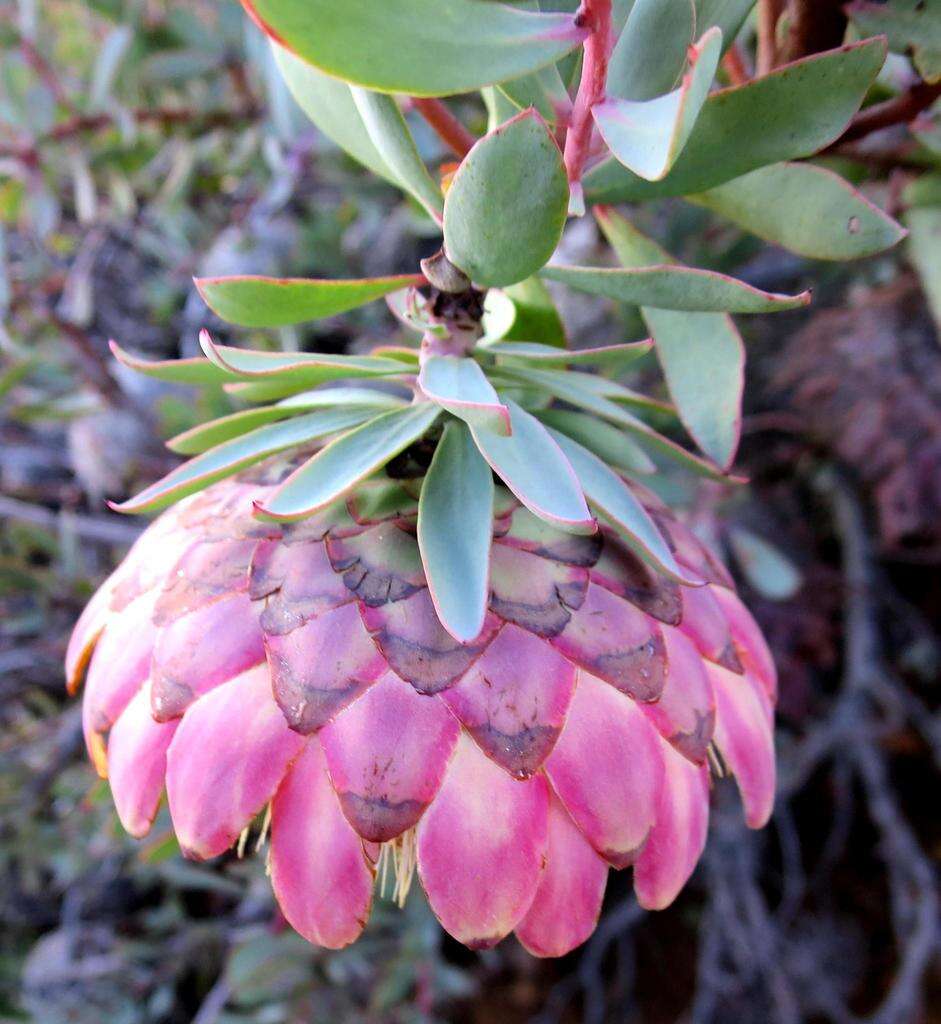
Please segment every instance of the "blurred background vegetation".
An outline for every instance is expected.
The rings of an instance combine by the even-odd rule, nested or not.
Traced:
[[[0,0],[0,937],[0,1020],[120,1024],[469,1021],[856,1022],[941,1021],[937,887],[941,836],[937,801],[941,738],[938,691],[941,536],[941,350],[926,291],[937,307],[941,266],[941,192],[930,172],[913,191],[909,171],[931,165],[933,113],[922,112],[918,148],[903,128],[830,156],[880,204],[905,217],[915,233],[909,248],[849,266],[815,264],[759,242],[678,201],[644,209],[645,226],[681,257],[777,290],[814,285],[813,310],[744,322],[750,361],[741,467],[751,486],[730,489],[669,476],[662,486],[726,552],[775,649],[782,675],[779,799],[774,821],[763,834],[747,834],[727,784],[718,785],[710,845],[694,880],[671,910],[647,916],[613,875],[602,925],[586,947],[559,962],[536,962],[510,940],[492,952],[472,954],[443,937],[416,888],[404,913],[382,900],[362,941],[341,954],[316,951],[282,925],[264,878],[264,854],[196,865],[180,859],[164,818],[142,845],[126,838],[82,751],[78,702],[66,700],[60,663],[68,633],[84,601],[143,526],[106,512],[103,498],[125,496],[174,464],[160,440],[231,406],[222,392],[199,394],[129,374],[108,357],[108,338],[151,358],[195,354],[201,326],[242,345],[363,351],[397,331],[381,304],[306,328],[228,335],[194,293],[192,275],[250,273],[337,277],[410,271],[436,244],[422,212],[357,168],[312,128],[285,93],[258,32],[228,0]],[[575,345],[642,337],[637,313],[568,294],[558,297]],[[591,218],[572,223],[562,245],[582,263],[602,252]],[[427,127],[415,121],[419,143],[434,166],[452,159]],[[470,101],[458,113],[479,132],[485,111]],[[883,78],[887,91],[908,61],[896,55]],[[653,366],[639,369],[641,384],[660,388]]]

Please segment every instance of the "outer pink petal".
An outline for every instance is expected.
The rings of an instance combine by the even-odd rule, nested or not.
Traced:
[[[714,588],[709,586],[696,587],[685,587],[681,589],[683,609],[683,616],[680,628],[693,642],[703,657],[736,672],[742,671],[727,619],[714,595]]]
[[[566,954],[586,940],[595,929],[600,912],[607,880],[608,866],[597,854],[571,819],[554,792],[549,803],[547,866],[542,876],[534,899],[526,915],[516,929],[516,935],[529,952],[539,957],[554,957]]]
[[[83,610],[70,636],[65,659],[65,671],[68,691],[72,696],[78,691],[84,671],[102,631],[112,614],[110,605],[113,589],[117,581],[117,574],[113,574],[97,590]]]
[[[373,684],[387,669],[386,662],[367,633],[355,604],[346,604],[326,612],[284,635],[267,635],[265,642],[275,698],[291,727],[307,735],[320,728]]]
[[[422,696],[392,672],[387,672],[376,684],[321,730],[320,737],[332,781],[345,816],[363,838],[375,842],[390,840],[415,824],[437,793],[460,731],[457,721],[438,698]]]
[[[544,641],[513,624],[507,624],[458,684],[443,693],[442,698],[455,713],[485,753],[519,779],[529,778],[539,768],[554,745],[562,728],[575,686],[575,666]]]
[[[715,720],[715,700],[710,681],[700,656],[690,640],[677,629],[664,625],[662,629],[668,658],[668,672],[663,692],[659,701],[641,706],[662,735],[689,759],[697,763],[703,763],[714,732]]]
[[[268,540],[258,545],[252,558],[250,592],[253,599],[266,599],[260,623],[267,635],[282,635],[290,632],[310,619],[340,605],[354,600],[354,596],[332,568],[323,541],[289,545],[276,540]]]
[[[572,616],[566,628],[551,641],[564,655],[592,674],[605,680],[638,700],[651,701],[658,699],[662,690],[667,668],[665,648],[659,624],[634,605],[597,584],[589,583],[584,603]]]
[[[156,631],[151,620],[154,602],[154,592],[138,598],[110,620],[95,649],[89,668],[82,708],[83,730],[89,754],[103,778],[107,774],[103,737],[149,676]]]
[[[150,688],[148,682],[139,691],[118,719],[110,733],[108,741],[108,764],[110,783],[116,810],[124,828],[134,837],[141,838],[149,831],[157,812],[164,787],[167,749],[177,729],[178,722],[158,723],[152,718]]]
[[[550,780],[569,813],[594,848],[611,863],[620,868],[632,864],[642,849],[655,822],[663,779],[662,744],[656,732],[636,703],[595,677],[581,672],[564,730],[545,765]]]
[[[214,541],[198,541],[188,548],[173,567],[163,586],[155,608],[155,620],[160,626],[224,596],[248,588],[248,573],[252,555],[258,542],[252,538]]]
[[[739,676],[717,666],[708,665],[707,670],[712,681],[717,703],[716,743],[726,764],[736,779],[745,809],[746,822],[750,828],[762,828],[769,819],[773,808],[776,776],[772,716],[769,702],[760,684],[748,674]]]
[[[372,897],[373,877],[365,856],[362,841],[343,815],[326,773],[325,759],[318,739],[312,736],[280,787],[272,805],[271,873],[273,889],[282,911],[290,924],[311,943],[335,949],[349,945],[359,936],[368,918]]]
[[[491,947],[512,931],[526,913],[535,895],[544,863],[547,839],[547,785],[540,775],[526,782],[517,782],[480,752],[469,739],[462,736],[439,794],[418,824],[418,870],[431,907],[444,928],[457,940],[474,949]]]
[[[262,665],[205,694],[188,709],[170,746],[167,761],[167,787],[169,807],[180,846],[188,856],[206,859],[224,852],[275,793],[288,768],[303,747],[305,740],[290,730],[271,694],[267,666]]]
[[[422,693],[436,693],[452,685],[464,673],[495,635],[501,621],[488,612],[480,635],[468,644],[461,644],[448,634],[439,621],[427,589],[423,589],[409,598],[377,607],[360,606],[363,621],[392,669]]]
[[[262,633],[258,621],[258,608],[253,605],[246,593],[237,593],[197,609],[159,629],[155,640],[152,675],[153,684],[152,697],[154,716],[163,721],[180,716],[196,698],[264,661],[265,657]]]
[[[690,877],[701,854],[707,837],[709,809],[709,776],[707,767],[694,765],[667,744],[663,744],[665,767],[664,782],[655,825],[634,867],[634,887],[640,904],[650,910],[662,909],[672,903]]]
[[[740,659],[748,670],[753,672],[764,688],[772,703],[776,702],[778,682],[777,673],[773,658],[762,631],[748,609],[734,592],[722,587],[713,587],[712,591],[726,617]]]

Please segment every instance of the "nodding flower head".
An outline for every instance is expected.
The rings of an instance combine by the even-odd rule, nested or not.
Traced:
[[[287,920],[310,941],[331,948],[354,942],[365,925],[376,888],[403,901],[416,869],[433,911],[449,934],[473,948],[489,947],[513,931],[536,956],[562,955],[589,937],[598,918],[609,868],[633,867],[637,898],[647,908],[667,907],[688,880],[706,841],[711,770],[735,775],[751,827],[766,823],[775,793],[772,727],[776,675],[765,642],[720,561],[649,494],[641,497],[684,571],[702,585],[682,586],[648,569],[607,525],[591,536],[564,533],[542,522],[498,487],[494,508],[489,605],[483,628],[471,642],[455,641],[436,616],[416,542],[416,501],[406,484],[382,476],[326,510],[292,525],[260,522],[251,511],[272,489],[270,470],[217,484],[160,515],[86,607],[72,637],[66,668],[73,688],[87,669],[82,716],[88,750],[100,773],[109,778],[118,814],[131,835],[147,834],[165,790],[174,829],[186,856],[212,859],[240,841],[263,814],[273,890]]]

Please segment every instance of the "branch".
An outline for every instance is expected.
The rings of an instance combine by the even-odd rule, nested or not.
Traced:
[[[933,84],[918,82],[900,95],[882,103],[871,106],[857,113],[844,133],[826,152],[846,143],[857,141],[873,133],[895,125],[911,122],[922,112],[932,105],[941,94],[941,82]]]
[[[413,97],[412,105],[435,131],[439,137],[459,158],[463,159],[477,141],[475,137],[440,99],[417,97]]]
[[[611,0],[583,0],[576,17],[576,25],[590,29],[590,36],[585,40],[582,74],[565,141],[564,158],[571,189],[570,213],[584,213],[581,182],[582,171],[589,154],[593,127],[592,107],[604,99],[609,55],[611,30]]]

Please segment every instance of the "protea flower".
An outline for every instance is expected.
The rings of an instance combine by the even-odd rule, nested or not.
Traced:
[[[66,667],[73,688],[89,664],[82,717],[90,756],[110,784],[121,823],[136,837],[149,831],[165,788],[173,825],[183,853],[202,860],[223,854],[264,814],[273,889],[286,919],[312,943],[339,948],[355,940],[367,920],[376,880],[392,873],[401,900],[415,871],[443,928],[471,948],[489,947],[512,932],[537,956],[560,956],[588,938],[598,919],[609,868],[633,867],[637,897],[646,908],[665,908],[692,873],[706,840],[711,768],[735,775],[751,827],[766,823],[775,791],[772,723],[776,673],[764,641],[721,562],[650,492],[627,479],[624,467],[642,458],[627,437],[592,416],[551,407],[553,381],[572,403],[594,377],[557,368],[569,361],[619,362],[647,349],[646,343],[579,353],[484,338],[474,331],[482,297],[471,289],[458,296],[411,294],[393,304],[426,331],[422,348],[358,358],[267,355],[203,344],[211,362],[144,366],[159,376],[229,379],[244,397],[284,399],[208,424],[174,440],[177,450],[202,453],[123,508],[140,511],[183,498],[155,521],[88,605],[73,634]],[[323,378],[377,376],[399,389],[325,388],[296,393]],[[622,397],[618,384],[604,380],[606,394]],[[621,463],[613,470],[591,447]]]

